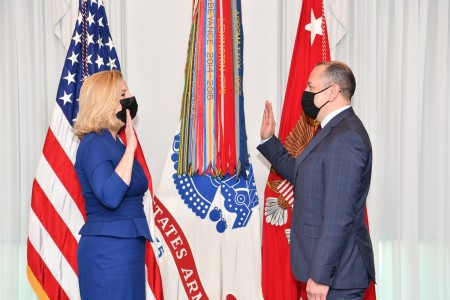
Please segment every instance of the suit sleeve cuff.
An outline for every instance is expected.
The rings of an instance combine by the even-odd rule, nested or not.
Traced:
[[[311,273],[311,277],[315,282],[329,286],[332,286],[337,270],[337,266],[330,265],[326,265],[324,266],[317,266],[313,269]]]

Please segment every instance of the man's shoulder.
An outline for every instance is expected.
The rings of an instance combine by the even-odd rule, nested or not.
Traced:
[[[332,130],[331,134],[334,138],[336,143],[343,145],[347,145],[351,148],[351,145],[365,145],[364,148],[371,149],[371,143],[369,135],[364,125],[357,115],[353,114],[341,120]]]

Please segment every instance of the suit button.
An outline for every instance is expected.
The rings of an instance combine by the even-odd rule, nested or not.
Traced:
[[[333,267],[330,272],[329,277],[331,279],[335,276],[337,268],[335,267],[337,266],[333,266]]]

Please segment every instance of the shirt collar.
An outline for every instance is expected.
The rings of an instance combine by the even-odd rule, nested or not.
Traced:
[[[321,127],[324,128],[329,121],[341,112],[351,107],[351,103],[350,105],[345,106],[338,109],[330,113],[325,117],[321,123]]]

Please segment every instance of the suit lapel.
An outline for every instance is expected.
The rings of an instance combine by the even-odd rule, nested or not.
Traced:
[[[329,122],[308,144],[300,154],[297,158],[296,164],[300,164],[312,151],[321,141],[331,133],[332,129],[338,125],[342,120],[350,116],[355,114],[351,107],[341,112],[329,121]]]

